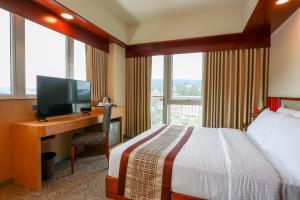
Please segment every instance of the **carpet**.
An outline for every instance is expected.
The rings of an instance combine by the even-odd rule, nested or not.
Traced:
[[[107,174],[107,170],[108,164],[105,156],[92,156],[94,157],[79,158],[75,165],[75,173],[72,175],[70,175],[70,165],[69,160],[64,161],[56,165],[55,176],[49,180],[43,182],[43,187],[41,191],[36,192],[22,187],[14,184],[7,185],[0,188],[0,200],[100,200],[109,199],[105,197],[105,178]]]

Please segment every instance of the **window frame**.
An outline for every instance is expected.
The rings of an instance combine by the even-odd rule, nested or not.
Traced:
[[[173,55],[169,55],[165,56],[165,64],[164,62],[165,70],[164,77],[166,81],[165,88],[164,88],[166,92],[166,104],[186,105],[201,105],[202,101],[201,99],[202,97],[199,99],[188,98],[184,99],[179,99],[173,98]],[[203,90],[203,86],[202,84],[202,88]],[[203,71],[203,68],[202,69]]]
[[[14,34],[14,29],[13,25],[14,25],[13,21],[14,21],[13,15],[12,13],[8,11],[6,12],[9,12],[10,26],[10,87],[11,93],[9,94],[0,94],[0,99],[14,99],[16,98],[15,89],[15,82],[14,84],[15,76],[15,72],[14,56],[14,39],[15,35]]]
[[[0,94],[0,100],[19,99],[36,99],[36,95],[26,94],[25,67],[26,69],[25,62],[25,18],[19,16],[7,11],[10,15],[10,31],[11,39],[10,43],[11,49],[10,47],[11,54],[10,58],[11,66],[11,94]],[[74,39],[67,36],[65,36],[65,49],[66,63],[65,61],[66,78],[74,79]],[[87,62],[86,65],[87,68]]]
[[[172,85],[173,79],[173,75],[172,70],[173,66],[173,55],[163,55],[164,62],[163,63],[163,71],[164,69],[163,76],[163,94],[162,98],[163,104],[163,123],[170,123],[171,110],[170,107],[172,105],[193,105],[202,106],[203,90],[204,85],[202,84],[201,86],[202,90],[201,98],[199,99],[188,99],[190,98],[184,99],[174,99],[172,94],[173,90],[173,83]],[[204,71],[204,67],[202,67],[202,77],[203,79]],[[202,59],[202,66],[204,66],[204,59]],[[202,53],[203,52],[200,52],[198,53]],[[203,54],[201,55],[204,56]]]

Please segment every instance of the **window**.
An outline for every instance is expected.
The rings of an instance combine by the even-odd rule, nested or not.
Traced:
[[[0,8],[0,98],[34,98],[36,91],[36,76],[39,75],[63,78],[69,78],[81,80],[86,80],[87,71],[86,68],[86,55],[85,44],[81,42],[65,36],[59,33],[19,16]]]
[[[28,20],[25,20],[25,76],[26,94],[32,95],[36,94],[36,76],[39,75],[49,76],[62,78],[66,78],[66,43],[65,45],[66,37],[61,34],[39,25]]]
[[[159,124],[165,122],[163,121],[163,117],[164,89],[164,61],[164,56],[153,56],[152,59],[152,70],[151,91],[151,124],[154,125]]]
[[[179,54],[167,56],[152,56],[152,81],[151,116],[152,125],[160,123],[168,123],[180,125],[188,125],[201,126],[202,122],[202,64],[203,64],[202,60],[203,56],[202,53],[191,53],[187,54]]]
[[[179,54],[173,55],[172,64],[172,99],[185,100],[200,100],[201,96],[202,74],[202,53],[191,53],[189,54]]]
[[[12,80],[11,76],[12,72],[11,67],[11,40],[10,17],[10,13],[2,9],[0,9],[0,28],[1,32],[0,37],[0,95],[8,95],[12,94]]]
[[[81,80],[86,80],[86,55],[85,44],[76,40],[74,40],[74,79]]]

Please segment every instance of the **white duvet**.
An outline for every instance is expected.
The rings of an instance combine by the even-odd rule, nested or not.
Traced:
[[[249,140],[247,136],[238,130],[232,129],[219,129],[201,128],[195,127],[193,132],[189,139],[178,154],[173,164],[172,187],[172,191],[178,193],[205,199],[235,199],[239,200],[244,199],[263,199],[272,200],[281,199],[281,178],[272,165]],[[157,126],[149,130],[129,141],[117,147],[111,151],[109,165],[109,170],[108,175],[118,179],[120,159],[123,151],[131,145],[145,137],[161,127]]]

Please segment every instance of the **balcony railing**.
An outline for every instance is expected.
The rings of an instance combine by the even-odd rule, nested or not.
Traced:
[[[169,104],[167,109],[168,109],[167,115],[168,119],[168,123],[182,125],[202,126],[202,105],[195,105],[175,104]],[[163,97],[161,96],[152,96],[151,101],[151,121],[153,125],[159,123],[163,123]]]

